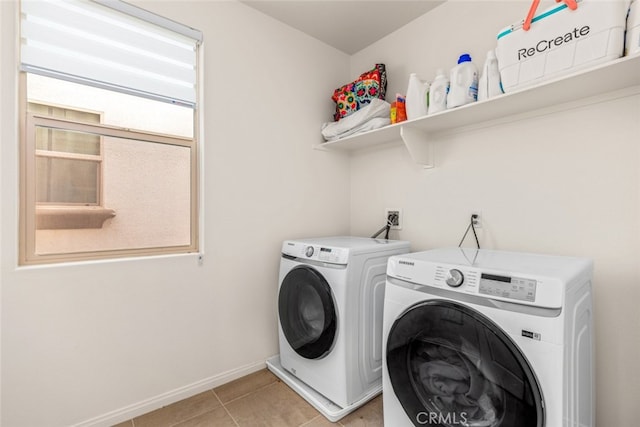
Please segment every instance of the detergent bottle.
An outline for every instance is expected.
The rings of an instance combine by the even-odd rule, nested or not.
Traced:
[[[446,110],[447,106],[447,95],[449,91],[449,80],[445,74],[443,69],[438,69],[434,80],[431,84],[429,89],[428,104],[428,113],[431,114]]]
[[[470,55],[465,53],[460,56],[457,65],[451,69],[450,88],[447,98],[447,108],[452,108],[464,105],[476,101],[478,93],[478,72],[476,67],[473,63]]]
[[[478,101],[488,99],[494,97],[503,93],[501,84],[500,75],[497,58],[494,50],[492,49],[487,52],[487,55],[479,81],[478,92]]]
[[[416,73],[410,73],[406,97],[406,111],[407,119],[410,120],[427,115],[427,100],[430,86],[428,82],[424,82],[418,77]]]

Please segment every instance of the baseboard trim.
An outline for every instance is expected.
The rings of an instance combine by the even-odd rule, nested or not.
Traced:
[[[266,367],[266,360],[250,364],[218,374],[145,400],[72,425],[72,427],[108,427],[134,418],[208,390],[209,390],[234,380],[257,371]]]

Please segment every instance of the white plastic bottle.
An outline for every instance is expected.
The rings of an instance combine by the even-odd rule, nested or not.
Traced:
[[[447,106],[447,97],[449,90],[449,80],[445,74],[443,69],[438,69],[434,80],[430,85],[428,101],[428,114],[431,114],[446,110]]]
[[[478,92],[478,101],[488,99],[494,97],[503,93],[501,84],[500,75],[497,58],[494,50],[492,49],[487,52],[487,55],[479,81]]]
[[[421,80],[415,73],[410,73],[406,97],[406,109],[407,119],[410,120],[424,116],[427,114],[427,100],[429,89],[429,83]]]
[[[469,54],[464,54],[459,57],[458,64],[451,69],[450,88],[447,98],[447,108],[452,108],[464,105],[476,101],[478,92],[478,72],[476,67],[473,63]]]

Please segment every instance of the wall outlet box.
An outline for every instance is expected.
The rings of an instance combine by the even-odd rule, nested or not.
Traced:
[[[402,230],[402,210],[397,208],[387,208],[385,211],[385,221],[391,221],[392,225],[391,224],[391,229],[398,230]]]

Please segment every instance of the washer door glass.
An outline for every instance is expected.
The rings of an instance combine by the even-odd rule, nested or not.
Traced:
[[[534,427],[542,427],[544,423],[542,395],[534,374],[525,357],[510,338],[496,324],[480,313],[468,307],[447,301],[431,300],[413,306],[396,319],[389,333],[386,351],[387,369],[394,393],[415,426]]]
[[[293,269],[286,275],[280,287],[278,304],[280,323],[283,332],[290,346],[300,355],[308,359],[318,359],[327,355],[332,348],[336,336],[337,316],[330,286],[321,274],[313,268],[306,266],[300,266]]]

